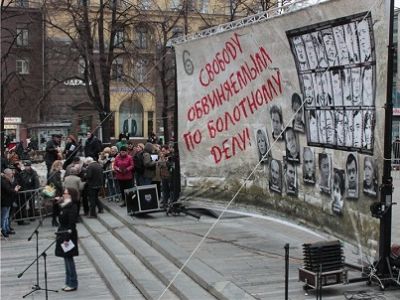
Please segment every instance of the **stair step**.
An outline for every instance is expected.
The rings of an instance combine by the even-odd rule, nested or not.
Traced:
[[[178,267],[163,256],[151,246],[144,241],[139,237],[135,233],[116,218],[110,214],[104,214],[99,217],[100,221],[109,229],[113,231],[116,237],[117,237],[158,277],[166,284],[169,284],[170,282],[179,271]],[[171,284],[171,290],[182,299],[215,299],[215,297],[205,290],[185,273],[181,272]]]
[[[78,229],[80,238],[79,240],[80,244],[87,255],[93,263],[99,273],[105,281],[113,296],[117,299],[145,299],[141,293],[125,275],[114,263],[107,253],[87,230],[82,224],[78,224]],[[96,262],[101,261],[101,264]]]
[[[146,299],[158,299],[160,295],[164,292],[166,286],[132,253],[129,249],[110,232],[107,229],[98,219],[85,219],[83,221],[87,229],[95,238],[125,275],[129,278],[140,291]],[[179,299],[179,297],[169,290],[163,295],[162,299]],[[103,263],[97,260],[96,259],[97,264]]]
[[[110,213],[125,225],[129,227],[137,236],[145,241],[165,257],[179,268],[183,265],[190,254],[185,251],[156,231],[150,227],[142,226],[134,226],[135,219],[127,215],[126,210],[122,210],[114,204],[103,201],[102,203]],[[217,299],[253,299],[255,298],[232,282],[226,280],[223,276],[208,265],[196,258],[192,258],[184,269],[184,272],[194,280],[206,290],[213,294]]]

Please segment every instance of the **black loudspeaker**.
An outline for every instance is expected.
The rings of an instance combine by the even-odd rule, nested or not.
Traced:
[[[127,210],[128,214],[133,214],[154,212],[160,210],[159,203],[157,188],[157,185],[148,185],[140,186],[124,190],[127,204]]]

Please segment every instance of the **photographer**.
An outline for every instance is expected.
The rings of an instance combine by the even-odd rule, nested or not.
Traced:
[[[166,144],[161,148],[160,155],[159,164],[161,181],[162,197],[161,206],[166,207],[173,198],[172,192],[173,192],[172,180],[173,162],[169,148]]]
[[[143,179],[143,185],[150,185],[155,177],[156,175],[156,166],[158,162],[157,161],[152,159],[151,155],[154,154],[154,148],[152,143],[148,142],[145,145],[143,153],[143,162],[144,168]]]

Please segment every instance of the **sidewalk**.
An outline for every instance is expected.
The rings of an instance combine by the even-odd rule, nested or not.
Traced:
[[[29,243],[27,240],[39,222],[35,221],[26,226],[13,225],[17,234],[11,235],[9,240],[1,240],[1,300],[9,300],[22,299],[22,296],[30,292],[33,285],[36,284],[36,263],[25,272],[21,278],[16,278],[36,257],[36,240],[35,235]],[[65,268],[63,258],[54,256],[54,244],[47,252],[47,265],[48,289],[58,290],[57,294],[53,292],[48,292],[48,299],[101,299],[108,300],[113,298],[107,287],[86,255],[82,248],[79,249],[80,255],[74,259],[78,273],[79,287],[77,291],[68,293],[61,290],[65,285]],[[42,226],[39,229],[39,255],[55,238],[56,227],[51,227],[51,219],[45,219]],[[43,257],[39,262],[39,284],[41,288],[45,289]],[[36,291],[24,299],[45,299],[45,291]],[[86,237],[81,235],[80,238],[83,239]]]

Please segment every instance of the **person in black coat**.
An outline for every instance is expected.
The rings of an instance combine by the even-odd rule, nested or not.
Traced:
[[[103,168],[101,164],[96,161],[94,161],[92,157],[86,159],[87,166],[86,171],[86,182],[88,195],[89,205],[89,217],[95,218],[97,217],[96,208],[97,207],[99,213],[103,213],[103,207],[101,202],[98,197],[99,192],[103,184]]]
[[[77,155],[79,149],[78,148],[79,145],[77,144],[76,139],[72,134],[67,137],[67,142],[64,149],[63,153],[65,157],[65,160],[63,166],[64,171],[67,167],[69,165],[73,162],[73,158]]]
[[[76,227],[78,216],[78,191],[71,188],[66,188],[63,193],[63,197],[58,197],[60,208],[59,220],[60,224],[58,228],[57,241],[56,239],[55,255],[58,257],[64,257],[66,276],[65,282],[66,286],[62,289],[67,292],[77,290],[78,286],[78,279],[75,266],[74,257],[79,255],[78,244],[78,235]]]
[[[48,141],[46,145],[45,154],[45,155],[44,159],[46,164],[47,170],[47,179],[50,175],[50,170],[53,164],[57,159],[61,159],[60,154],[60,149],[61,135],[57,134],[53,134],[52,136],[52,140]]]
[[[102,142],[95,136],[90,132],[88,132],[87,135],[87,139],[85,143],[84,149],[85,157],[91,157],[95,160],[97,161],[99,157],[99,154],[102,150]]]

